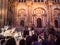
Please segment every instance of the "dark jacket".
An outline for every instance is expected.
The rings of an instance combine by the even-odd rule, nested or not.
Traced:
[[[32,45],[42,45],[42,44],[36,41],[35,43],[34,41]]]

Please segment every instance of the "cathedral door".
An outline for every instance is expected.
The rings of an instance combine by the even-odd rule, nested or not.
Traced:
[[[20,23],[21,26],[24,26],[24,20],[21,20]]]
[[[42,21],[39,17],[37,20],[37,27],[40,28],[42,27]]]
[[[58,27],[58,22],[59,21],[55,20],[55,27]]]

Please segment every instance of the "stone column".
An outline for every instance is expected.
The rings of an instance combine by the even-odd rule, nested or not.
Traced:
[[[30,2],[28,3],[27,1],[27,5],[28,11],[27,9],[28,14],[28,18],[27,23],[28,21],[28,26],[31,26],[32,22],[32,10],[33,6],[32,8],[33,4],[34,3]]]
[[[4,4],[3,2],[4,8],[4,25],[7,25],[7,16],[8,4],[8,0],[4,0]]]
[[[0,26],[3,26],[3,22],[4,18],[3,19],[4,13],[3,4],[3,0],[0,0]]]
[[[6,25],[7,23],[7,11],[8,7],[7,9],[8,5],[8,0],[1,0],[3,1],[2,6],[2,12],[4,13],[2,13],[3,25]]]
[[[0,0],[0,27],[2,24],[2,0]]]

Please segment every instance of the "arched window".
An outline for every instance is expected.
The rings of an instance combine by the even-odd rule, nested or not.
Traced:
[[[21,26],[24,26],[24,20],[21,20],[20,23]]]
[[[34,2],[44,2],[44,0],[34,0]]]
[[[37,27],[40,28],[42,27],[42,21],[39,17],[37,20]]]
[[[26,2],[26,0],[23,1]]]
[[[56,2],[56,0],[53,1]]]
[[[18,1],[21,2],[21,0]]]
[[[58,20],[55,20],[54,24],[55,22],[55,27],[58,28]]]
[[[40,0],[37,1],[40,2]]]
[[[34,0],[34,2],[37,2],[37,0]]]
[[[41,2],[44,2],[44,0],[41,0]]]
[[[52,0],[55,2],[59,2],[59,0]]]
[[[56,1],[59,2],[59,0]]]
[[[19,0],[19,2],[26,2],[26,0]]]

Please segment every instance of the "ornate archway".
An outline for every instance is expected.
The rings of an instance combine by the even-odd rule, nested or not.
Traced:
[[[26,12],[26,10],[24,9],[19,9],[18,12],[18,17],[23,16],[21,15],[25,16]]]
[[[34,9],[34,14],[36,15],[35,18],[33,16],[34,24],[38,27],[46,26],[47,20],[47,14],[45,9],[40,7],[38,7]],[[40,22],[40,26],[37,26],[39,22]],[[39,21],[37,21],[38,18]],[[40,19],[39,20],[39,18],[40,18]],[[45,22],[45,23],[44,24],[44,22]]]
[[[17,24],[21,26],[25,26],[24,25],[25,21],[24,23],[26,16],[26,10],[24,9],[19,9],[18,11],[17,20]]]
[[[59,21],[60,23],[60,9],[59,8],[55,8],[54,11],[54,23],[55,27],[59,27],[60,25]]]
[[[59,18],[60,14],[60,9],[59,8],[55,8],[54,11],[54,16],[58,16]]]

